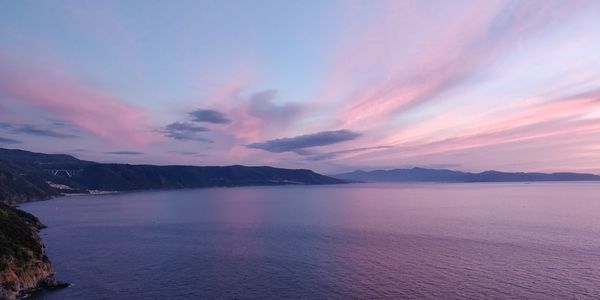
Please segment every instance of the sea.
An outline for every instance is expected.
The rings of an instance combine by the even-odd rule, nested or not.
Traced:
[[[600,183],[572,182],[546,183],[475,183],[361,184],[219,188],[134,192],[105,195],[74,196],[24,204],[20,207],[37,216],[47,227],[40,232],[58,279],[72,283],[69,288],[35,293],[28,299],[445,299],[600,299]]]

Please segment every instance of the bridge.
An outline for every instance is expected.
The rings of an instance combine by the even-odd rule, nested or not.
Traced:
[[[68,177],[72,177],[78,174],[81,171],[78,169],[48,169],[46,170],[50,175],[55,176],[62,176],[66,175]]]

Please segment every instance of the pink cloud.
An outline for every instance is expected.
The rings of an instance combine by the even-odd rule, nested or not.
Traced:
[[[222,143],[219,144],[224,147],[227,154],[237,158],[256,154],[244,147],[246,144],[283,135],[291,122],[296,119],[303,110],[300,106],[289,104],[280,104],[276,102],[277,92],[273,90],[253,91],[249,88],[256,79],[256,71],[252,64],[246,64],[237,73],[200,97],[202,101],[196,104],[197,107],[212,109],[222,112],[230,119],[230,123],[218,126],[212,126],[211,129]]]
[[[444,20],[442,29],[439,22],[433,23],[419,18],[420,14],[414,10],[419,9],[417,4],[392,3],[377,20],[370,20],[371,26],[347,36],[347,41],[342,41],[332,72],[331,87],[325,87],[325,95],[332,95],[331,89],[341,89],[345,86],[356,86],[356,73],[376,69],[381,76],[361,83],[362,87],[343,97],[338,119],[342,127],[368,124],[394,114],[417,103],[429,100],[448,88],[480,63],[480,55],[465,55],[470,42],[483,34],[486,25],[493,16],[497,5],[482,2],[477,5],[466,7],[462,14],[450,19]],[[416,43],[423,46],[424,51],[418,52],[411,51]],[[418,27],[419,35],[413,34]]]
[[[391,2],[373,19],[368,20],[370,25],[351,32],[342,39],[330,71],[331,76],[317,97],[329,105],[337,113],[338,127],[372,127],[419,105],[439,98],[446,92],[461,85],[464,81],[521,44],[525,40],[540,33],[571,14],[578,7],[577,3],[520,2],[512,4],[505,1],[482,1],[462,5],[454,2],[446,4],[436,3],[435,7],[423,2]],[[351,10],[355,18],[361,17],[360,10]],[[380,74],[368,78],[362,74]],[[432,16],[423,20],[423,14]],[[338,104],[332,106],[331,101]]]
[[[526,101],[526,106],[514,107],[512,111],[506,111],[502,114],[495,113],[490,115],[488,121],[478,120],[474,123],[460,123],[460,118],[453,119],[443,115],[437,118],[430,119],[417,128],[416,136],[410,134],[410,130],[405,134],[395,136],[396,142],[394,150],[381,150],[376,158],[386,160],[403,160],[436,155],[442,157],[450,153],[476,153],[485,147],[501,147],[508,150],[524,146],[530,148],[551,148],[562,149],[559,154],[564,158],[578,153],[580,147],[594,148],[600,145],[600,139],[588,140],[584,137],[595,137],[600,136],[600,119],[587,116],[600,108],[600,94],[596,91],[559,99],[543,101]],[[459,129],[444,137],[439,132],[456,124],[460,124]],[[368,160],[373,159],[361,154],[347,158]],[[556,145],[556,141],[567,141],[561,145]],[[496,159],[503,159],[502,155],[496,157]]]
[[[127,103],[117,97],[70,76],[60,67],[56,65],[49,65],[32,67],[20,65],[11,62],[5,57],[0,57],[0,93],[4,94],[17,100],[70,121],[86,131],[112,143],[119,144],[141,145],[150,142],[154,135],[151,131],[144,129],[144,121],[147,119],[143,110]]]

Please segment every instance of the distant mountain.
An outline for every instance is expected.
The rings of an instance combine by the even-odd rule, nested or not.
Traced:
[[[62,194],[85,193],[95,192],[95,190],[108,191],[122,191],[152,189],[164,189],[266,185],[308,184],[312,185],[345,183],[346,181],[325,176],[306,169],[287,169],[268,167],[229,166],[219,167],[136,165],[122,164],[107,164],[80,160],[70,155],[33,153],[28,151],[7,149],[0,148],[0,202],[17,203],[35,199],[43,199]]]
[[[479,173],[473,173],[442,169],[411,168],[413,169],[402,169],[384,170],[366,171],[358,170],[353,172],[335,175],[332,176],[335,178],[353,181],[376,182],[525,182],[548,181],[600,181],[600,176],[592,174],[578,173],[528,173],[520,172],[514,173],[494,171],[487,171]]]

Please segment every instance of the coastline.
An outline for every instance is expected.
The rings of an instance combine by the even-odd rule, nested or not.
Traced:
[[[8,276],[3,275],[4,270],[0,269],[0,300],[6,299],[10,300],[24,297],[39,290],[64,288],[69,286],[69,284],[56,280],[49,260],[45,255],[43,241],[39,235],[39,231],[46,227],[34,216],[13,206],[0,203],[0,208],[4,207],[8,207],[22,215],[27,215],[24,222],[28,225],[29,233],[39,244],[42,251],[41,260],[30,263],[36,267],[23,271],[15,271],[18,267],[11,265],[12,273],[30,274],[25,276],[15,275],[10,276],[13,282],[20,280],[23,282],[16,284],[11,282],[10,285],[17,288],[5,289],[1,288],[6,285]],[[108,191],[92,190],[88,193],[69,193],[53,195],[47,198],[29,199],[25,202],[18,203],[17,205],[33,202],[51,200],[57,198],[74,196],[97,195],[129,193],[141,192],[162,191],[193,189],[228,188],[233,188],[234,186],[220,186],[222,187],[177,188],[175,189],[146,189],[122,191]],[[486,184],[498,185],[507,184],[529,184],[532,182],[468,182],[454,183],[412,182],[375,182],[354,182],[358,184],[393,185],[404,184],[446,184],[450,185],[461,184],[475,185]],[[304,184],[276,184],[272,185],[259,185],[255,187],[294,186],[307,186]],[[550,184],[564,183],[566,182],[548,181],[534,183],[541,184],[545,183]],[[593,184],[599,182],[587,181],[577,181],[577,183]],[[246,187],[244,186],[236,186],[234,187]],[[14,280],[15,276],[18,280]]]
[[[0,299],[5,300],[16,299],[42,289],[54,289],[67,287],[69,284],[56,279],[49,259],[46,255],[44,242],[39,235],[39,231],[47,227],[34,216],[26,212],[6,204],[0,203]]]

